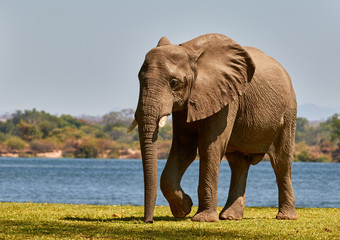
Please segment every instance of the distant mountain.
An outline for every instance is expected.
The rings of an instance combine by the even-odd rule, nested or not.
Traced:
[[[88,115],[82,114],[84,115],[76,116],[75,117],[76,119],[83,120],[87,121],[87,122],[95,124],[98,123],[102,122],[103,118],[102,116],[96,116]]]
[[[322,121],[326,120],[330,117],[336,113],[339,113],[340,115],[340,107],[335,108],[321,107],[318,106],[313,104],[304,104],[299,106],[298,105],[298,109],[297,113],[298,117],[302,117],[306,118],[310,121]]]
[[[1,122],[5,122],[6,120],[11,118],[12,117],[12,113],[6,112],[0,112],[0,120]]]

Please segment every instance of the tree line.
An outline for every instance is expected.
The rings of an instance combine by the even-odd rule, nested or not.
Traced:
[[[98,120],[88,117],[77,118],[70,115],[55,116],[45,112],[34,110],[17,111],[4,121],[0,121],[0,155],[5,156],[9,153],[24,157],[33,157],[43,153],[59,151],[62,157],[69,158],[101,158],[140,157],[139,149],[138,132],[136,129],[128,134],[127,130],[134,117],[134,111],[130,109],[126,109],[110,113],[105,115]],[[160,157],[167,157],[165,152],[170,147],[168,139],[171,137],[171,125],[169,122],[165,127],[160,130],[159,137],[161,141],[160,145]]]
[[[318,123],[311,123],[305,118],[297,118],[295,141],[296,142],[295,151],[295,161],[299,161],[328,162],[340,162],[340,114],[335,114],[326,120],[326,121]]]
[[[17,111],[4,121],[0,121],[0,154],[5,155],[9,153],[14,153],[19,156],[28,157],[38,156],[42,153],[54,152],[58,151],[62,157],[73,158],[140,158],[138,135],[137,129],[128,134],[127,130],[134,117],[134,111],[130,109],[124,109],[120,111],[114,111],[103,116],[98,120],[88,117],[76,118],[69,115],[56,116],[45,112],[34,110]],[[298,118],[296,129],[296,146],[294,158],[295,161],[335,162],[340,162],[340,119],[338,113],[323,122],[319,123],[311,123],[305,118]],[[159,158],[167,158],[171,147],[172,131],[172,125],[168,122],[165,127],[159,130]]]

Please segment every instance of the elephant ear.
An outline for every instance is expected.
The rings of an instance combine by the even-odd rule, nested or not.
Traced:
[[[196,78],[192,87],[190,96],[188,102],[188,109],[187,122],[191,122],[207,118],[220,110],[245,92],[253,76],[255,70],[255,66],[250,56],[241,46],[231,39],[221,34],[208,34],[197,38],[183,44],[182,45],[196,64]]]

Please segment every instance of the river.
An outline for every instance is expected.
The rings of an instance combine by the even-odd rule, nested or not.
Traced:
[[[143,205],[144,199],[142,165],[141,160],[93,159],[53,159],[31,158],[0,158],[0,202],[22,202],[84,204],[119,205]],[[303,163],[297,162],[293,164],[292,176],[296,207],[313,207],[322,208],[327,207],[340,208],[340,164],[332,163]],[[269,162],[260,162],[257,166],[250,166],[246,191],[246,206],[267,207],[277,207],[278,203],[277,187],[274,173]],[[198,179],[198,172],[199,161],[194,161],[182,178],[182,187],[192,198],[194,205],[198,205],[197,193]],[[228,193],[230,177],[230,170],[227,161],[222,161],[219,177],[218,206],[224,206]],[[168,205],[158,186],[157,205]],[[159,178],[166,161],[158,160],[158,177]]]

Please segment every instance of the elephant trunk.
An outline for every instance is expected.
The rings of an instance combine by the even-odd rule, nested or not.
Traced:
[[[156,200],[157,192],[157,147],[158,127],[159,113],[154,106],[148,105],[140,104],[137,110],[139,135],[140,140],[140,144],[142,156],[144,179],[144,221],[151,223],[153,222],[153,214]]]

